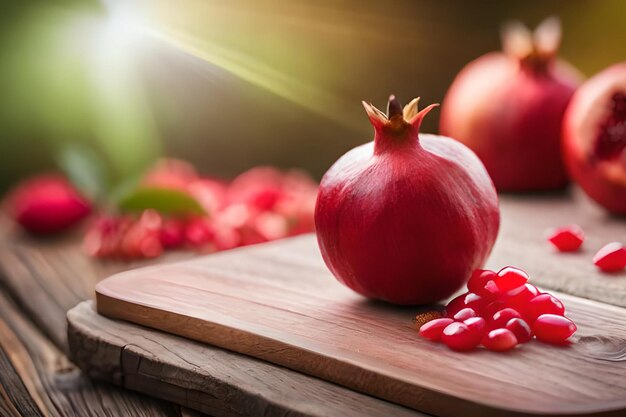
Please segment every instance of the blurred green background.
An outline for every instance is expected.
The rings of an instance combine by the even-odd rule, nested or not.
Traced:
[[[387,95],[394,92],[404,101],[421,95],[423,104],[440,101],[456,73],[470,60],[500,47],[499,32],[502,22],[516,18],[533,27],[546,17],[554,14],[562,19],[564,37],[561,55],[588,76],[626,57],[626,8],[623,0],[495,1],[410,0],[390,2],[354,0],[311,1],[125,0],[33,0],[4,4],[0,18],[0,191],[25,174],[55,168],[59,164],[98,173],[98,180],[110,185],[135,174],[161,154],[191,160],[201,171],[227,177],[259,164],[304,168],[318,178],[345,150],[371,139],[372,133],[359,101],[366,99],[384,108]],[[423,131],[436,131],[438,111],[425,121]]]

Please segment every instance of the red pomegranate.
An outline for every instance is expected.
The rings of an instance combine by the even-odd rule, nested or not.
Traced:
[[[499,227],[499,213],[497,195],[493,184],[480,160],[465,145],[445,137],[418,133],[423,118],[435,105],[418,112],[416,99],[403,108],[395,97],[390,96],[387,115],[368,103],[362,103],[375,130],[374,141],[353,149],[340,158],[323,177],[316,202],[315,221],[317,236],[322,255],[328,267],[339,281],[364,296],[399,304],[422,304],[435,302],[447,298],[462,286],[474,269],[481,266],[492,249]]]
[[[556,189],[565,186],[568,180],[562,160],[560,148],[561,124],[564,112],[571,97],[581,80],[579,73],[566,62],[556,59],[560,38],[560,26],[556,19],[548,19],[532,33],[521,24],[511,24],[503,33],[503,52],[492,52],[480,57],[466,66],[458,75],[444,98],[440,124],[441,134],[457,139],[472,149],[484,163],[498,190],[518,192]]]
[[[610,211],[617,214],[626,214],[626,142],[626,61],[606,69],[593,77],[583,84],[573,97],[565,115],[563,129],[563,148],[566,164],[571,176],[590,197]]]

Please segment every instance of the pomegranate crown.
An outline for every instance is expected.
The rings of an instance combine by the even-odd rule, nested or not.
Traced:
[[[501,35],[503,51],[509,56],[519,59],[521,63],[536,69],[545,68],[546,64],[552,60],[557,54],[561,41],[561,29],[560,20],[556,17],[549,17],[539,24],[534,32],[519,21],[514,21],[510,22],[503,27]]]
[[[401,134],[412,128],[415,132],[419,131],[419,128],[423,119],[433,108],[440,104],[432,104],[418,112],[418,107],[419,97],[412,100],[403,107],[400,103],[396,96],[392,94],[389,98],[387,108],[387,115],[370,103],[362,101],[363,105],[371,123],[377,132],[382,131],[389,133]]]

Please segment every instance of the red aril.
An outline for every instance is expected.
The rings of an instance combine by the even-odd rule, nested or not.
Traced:
[[[626,143],[626,62],[622,62],[602,71],[584,83],[574,95],[565,115],[563,127],[563,148],[566,165],[573,180],[577,182],[587,195],[613,213],[626,214],[626,168],[624,164]]]
[[[496,300],[489,303],[483,308],[482,312],[482,316],[490,318],[501,309],[506,308],[506,304],[502,301],[498,300]]]
[[[498,311],[493,315],[491,320],[492,322],[492,327],[496,328],[500,328],[505,327],[508,322],[512,319],[516,318],[520,318],[522,317],[520,313],[514,309],[510,308],[505,308]]]
[[[495,282],[498,287],[501,291],[507,291],[523,286],[528,280],[528,276],[523,270],[513,267],[509,266],[500,270],[497,275]]]
[[[467,306],[465,304],[465,299],[468,293],[465,293],[458,296],[453,299],[446,305],[445,310],[445,316],[449,318],[453,318],[456,313]]]
[[[457,312],[454,316],[454,320],[459,321],[464,321],[470,318],[476,317],[477,315],[475,311],[471,308],[464,308]]]
[[[494,271],[487,270],[477,269],[472,274],[467,284],[467,287],[470,292],[477,293],[483,290],[486,284],[491,280],[495,279],[496,275]]]
[[[489,301],[489,300],[476,294],[470,292],[465,295],[464,302],[465,306],[472,309],[477,312],[480,312]]]
[[[581,246],[584,240],[584,232],[578,225],[570,225],[568,226],[560,227],[551,232],[548,238],[549,242],[557,249],[562,252],[568,252],[577,251]]]
[[[453,323],[453,320],[448,318],[438,318],[430,321],[422,325],[419,329],[419,334],[423,337],[427,339],[435,342],[440,340],[443,331],[449,324]]]
[[[593,258],[594,264],[600,269],[605,272],[617,272],[623,270],[626,266],[626,249],[620,242],[613,242],[604,246],[597,252]]]
[[[43,235],[57,233],[73,226],[86,217],[91,211],[91,205],[70,183],[66,178],[55,174],[46,174],[30,178],[20,183],[9,193],[7,201],[9,210],[16,222],[30,233]]]
[[[526,319],[532,324],[538,317],[543,314],[564,315],[565,309],[561,301],[549,294],[540,294],[527,303],[526,307],[523,312]]]
[[[563,187],[569,181],[562,160],[560,145],[561,125],[564,112],[581,79],[580,74],[569,64],[556,58],[560,41],[560,29],[557,19],[548,19],[532,33],[521,24],[510,25],[503,33],[503,45],[504,53],[494,52],[487,54],[470,63],[458,74],[444,98],[439,132],[462,142],[475,151],[487,168],[498,190],[515,191],[545,190]]]
[[[486,300],[494,300],[498,298],[502,295],[502,291],[500,289],[497,285],[495,281],[491,280],[486,283],[484,287],[476,292]]]
[[[577,329],[576,325],[569,319],[560,315],[548,314],[544,314],[539,316],[532,326],[533,333],[538,340],[548,343],[561,343],[568,339]]]
[[[432,105],[418,112],[416,99],[403,108],[395,97],[390,96],[387,115],[367,103],[363,103],[375,131],[374,141],[351,150],[337,161],[323,177],[319,190],[315,212],[315,222],[318,241],[324,261],[336,278],[351,289],[365,296],[399,304],[422,304],[436,302],[450,296],[464,284],[476,268],[481,266],[492,249],[499,227],[499,213],[497,195],[490,178],[479,160],[469,149],[458,142],[445,137],[417,133],[423,118],[432,109]]]
[[[482,345],[486,348],[493,351],[504,352],[513,349],[518,343],[518,342],[514,334],[511,330],[503,328],[491,330],[482,338]]]
[[[472,317],[463,321],[463,323],[469,327],[472,330],[476,332],[481,335],[482,335],[484,330],[486,326],[486,322],[484,318],[480,317]]]
[[[160,233],[160,239],[162,244],[164,248],[171,249],[178,248],[184,245],[185,241],[185,226],[184,221],[174,218],[163,219],[163,224]]]
[[[207,218],[199,217],[197,218],[192,218],[186,223],[184,233],[185,239],[188,244],[192,246],[203,246],[213,241],[214,233]]]
[[[524,308],[531,299],[535,298],[539,294],[539,290],[532,284],[527,283],[522,286],[513,289],[504,294],[504,301],[507,306],[517,309]]]
[[[444,329],[440,341],[453,350],[461,351],[465,351],[473,349],[479,344],[482,335],[476,329],[472,328],[465,324],[460,322],[453,322]]]
[[[532,339],[532,332],[529,325],[521,318],[512,318],[506,323],[505,328],[511,331],[515,336],[519,344],[526,343]]]

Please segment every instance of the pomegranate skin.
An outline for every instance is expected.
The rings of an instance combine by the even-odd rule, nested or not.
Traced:
[[[539,56],[539,52],[526,49],[522,52],[493,52],[482,56],[468,64],[456,77],[444,98],[440,122],[440,133],[462,142],[474,151],[484,164],[499,191],[519,192],[542,191],[563,188],[568,182],[568,176],[562,159],[560,142],[562,121],[565,110],[582,77],[576,70],[567,63],[554,57],[558,45],[544,56]]]
[[[572,178],[584,191],[591,198],[614,214],[626,215],[626,175],[623,150],[626,145],[626,121],[622,122],[622,139],[615,142],[616,149],[613,156],[598,155],[598,142],[602,127],[611,116],[611,108],[616,94],[626,95],[626,61],[612,66],[595,75],[582,85],[573,97],[564,117],[562,145],[567,168]]]
[[[395,98],[391,96],[389,121],[381,111],[371,113],[365,105],[376,131],[374,141],[355,148],[344,155],[330,168],[321,181],[315,209],[315,222],[318,241],[324,261],[336,278],[351,289],[367,297],[398,304],[423,304],[437,302],[450,296],[466,282],[472,271],[484,263],[496,239],[499,226],[499,213],[497,195],[493,184],[480,160],[465,146],[449,138],[425,134],[417,135],[421,119],[432,106],[417,114],[409,123],[393,112]],[[397,124],[406,129],[397,134]]]
[[[38,176],[27,180],[15,187],[8,197],[9,208],[16,222],[29,232],[34,234],[43,235],[56,233],[64,230],[74,225],[87,216],[91,211],[91,204],[83,197],[76,190],[64,177],[52,174]]]

